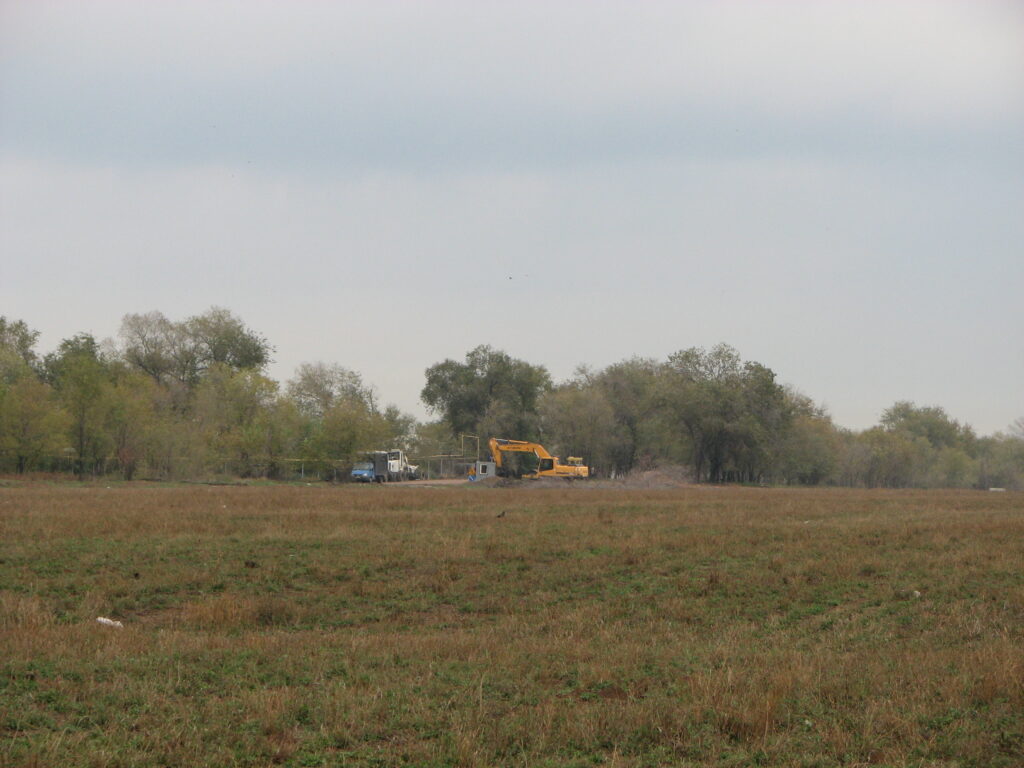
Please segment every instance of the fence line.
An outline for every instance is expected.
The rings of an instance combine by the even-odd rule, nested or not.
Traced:
[[[289,457],[276,458],[260,457],[249,459],[227,457],[165,456],[156,461],[142,460],[132,472],[132,479],[186,479],[200,477],[229,476],[247,478],[258,477],[272,479],[348,481],[351,468],[355,460],[295,458]],[[125,473],[123,463],[115,456],[107,456],[91,459],[81,459],[67,454],[35,457],[26,467],[26,471],[47,471],[75,475],[99,477]],[[459,474],[459,469],[454,462],[436,464],[430,468],[430,457],[412,460],[413,464],[419,461],[425,462],[431,475],[444,477]],[[0,471],[16,472],[16,461],[0,461]]]

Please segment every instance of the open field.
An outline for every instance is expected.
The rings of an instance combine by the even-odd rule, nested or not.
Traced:
[[[36,483],[0,488],[0,766],[392,766],[712,766],[1024,766],[1024,495],[1010,493],[799,490],[694,487],[672,490],[614,490],[597,488],[73,486]],[[97,615],[120,619],[123,630],[99,625]]]

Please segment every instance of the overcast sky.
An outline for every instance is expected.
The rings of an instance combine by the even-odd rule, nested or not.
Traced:
[[[277,347],[270,375],[284,383],[300,362],[336,362],[361,372],[385,400],[423,417],[419,395],[426,367],[485,342],[567,378],[580,363],[601,367],[635,355],[663,358],[678,349],[726,342],[828,408],[839,425],[865,429],[896,399],[939,406],[988,435],[1024,414],[1024,3],[1014,2],[385,2],[60,2],[0,0],[0,313],[41,330],[41,352],[80,331],[116,338],[123,314],[158,310],[177,320],[217,305],[230,309]]]

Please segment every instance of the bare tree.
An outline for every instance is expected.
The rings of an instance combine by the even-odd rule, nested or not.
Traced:
[[[362,406],[369,412],[376,412],[376,396],[372,387],[365,384],[359,374],[338,364],[328,364],[321,362],[299,364],[294,378],[287,384],[287,392],[304,414],[314,418],[321,418],[334,406],[340,403],[348,402]]]
[[[1024,416],[1023,416],[1016,419],[1009,427],[1009,432],[1013,437],[1024,440]]]
[[[174,354],[177,330],[174,324],[158,311],[143,314],[128,314],[123,317],[119,335],[124,345],[122,353],[124,360],[159,383],[163,383],[174,371]]]
[[[214,307],[204,313],[179,322],[170,321],[160,312],[127,315],[123,318],[120,334],[124,346],[123,355],[126,362],[154,378],[157,382],[166,384],[173,380],[190,387],[194,386],[211,365],[222,364],[234,370],[262,370],[270,361],[271,347],[265,338],[246,327],[243,322],[226,309]]]

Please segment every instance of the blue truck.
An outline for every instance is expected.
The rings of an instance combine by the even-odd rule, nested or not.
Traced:
[[[410,464],[404,452],[398,449],[393,449],[389,451],[374,451],[366,453],[361,461],[355,463],[351,472],[351,480],[359,482],[392,482],[419,479],[418,466]]]
[[[351,473],[351,480],[358,482],[374,482],[375,478],[374,465],[372,461],[363,461],[354,463]]]

